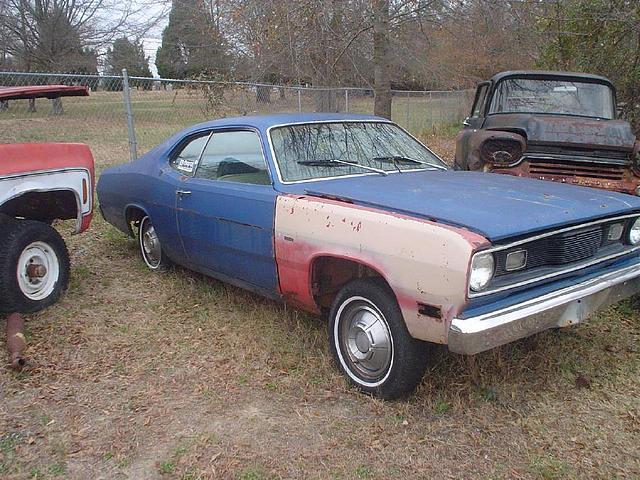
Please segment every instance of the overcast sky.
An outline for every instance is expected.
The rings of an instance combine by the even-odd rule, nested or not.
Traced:
[[[168,10],[167,12],[156,26],[142,39],[144,46],[145,53],[149,58],[150,69],[153,76],[157,76],[157,69],[155,63],[155,58],[158,47],[161,45],[161,37],[162,31],[166,26],[168,22]],[[168,9],[163,6],[159,5],[155,7],[150,7],[149,16],[156,16],[162,13],[163,8]],[[165,2],[168,4],[171,2]]]

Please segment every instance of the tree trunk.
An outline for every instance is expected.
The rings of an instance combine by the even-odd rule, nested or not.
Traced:
[[[335,90],[326,88],[328,89],[321,89],[316,91],[315,100],[315,112],[334,113],[338,112],[337,104],[336,99]]]
[[[391,120],[391,108],[392,104],[389,57],[390,44],[389,37],[389,0],[372,0],[372,8],[374,16],[373,22],[374,64],[374,89],[375,93],[374,114]]]

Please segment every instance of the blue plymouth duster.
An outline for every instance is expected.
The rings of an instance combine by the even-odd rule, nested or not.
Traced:
[[[547,329],[578,323],[594,311],[640,290],[640,198],[626,195],[504,175],[450,171],[434,153],[394,123],[374,116],[321,114],[277,115],[221,119],[193,126],[175,135],[134,162],[106,169],[96,187],[103,217],[119,229],[137,237],[143,261],[154,271],[175,263],[327,317],[331,350],[343,374],[362,391],[388,398],[410,394],[421,380],[429,354],[428,343],[446,344],[453,353],[474,354]]]

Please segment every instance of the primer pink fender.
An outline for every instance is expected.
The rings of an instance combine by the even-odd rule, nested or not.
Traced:
[[[484,237],[466,230],[434,222],[322,198],[303,196],[279,196],[276,203],[275,228],[275,248],[281,293],[290,302],[312,311],[319,311],[312,294],[311,278],[313,262],[320,257],[348,258],[366,265],[379,273],[389,284],[394,291],[410,334],[417,339],[446,344],[450,321],[466,302],[468,268],[473,250],[489,242]],[[442,314],[440,319],[419,313],[419,303],[439,308]]]

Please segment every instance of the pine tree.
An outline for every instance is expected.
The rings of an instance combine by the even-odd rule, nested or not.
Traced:
[[[136,77],[151,77],[151,73],[149,68],[148,59],[145,55],[143,43],[139,41],[131,42],[127,37],[122,37],[115,40],[112,47],[107,51],[106,58],[106,73],[110,75],[121,75],[122,69],[126,68],[129,76]],[[132,86],[142,86],[145,88],[150,88],[150,82],[131,82]],[[118,82],[112,83],[115,89],[120,89],[123,87]]]
[[[227,46],[209,9],[206,8],[206,3],[199,0],[173,0],[171,12],[169,16],[169,22],[162,35],[162,46],[157,50],[156,63],[160,76],[166,78],[180,78],[195,77],[201,75],[221,75],[229,70],[229,57],[227,51]]]

